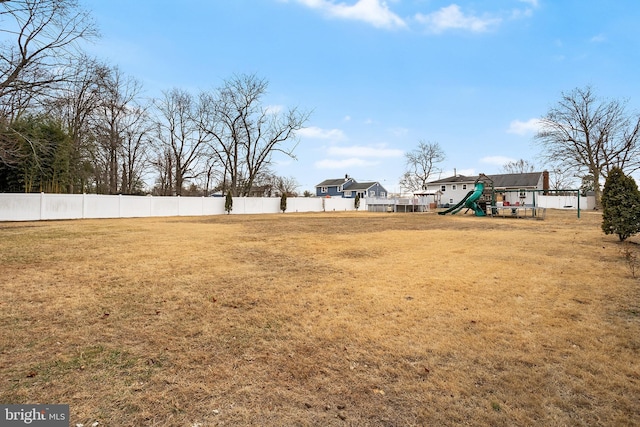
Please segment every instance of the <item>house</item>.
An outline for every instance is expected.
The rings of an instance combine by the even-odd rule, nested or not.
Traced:
[[[315,186],[316,190],[316,196],[321,197],[332,197],[355,198],[358,194],[361,198],[372,197],[383,198],[387,196],[387,192],[385,188],[381,186],[379,182],[365,182],[359,183],[354,179],[345,174],[345,178],[335,179],[328,179]]]
[[[491,191],[495,192],[496,201],[503,202],[507,204],[533,204],[535,196],[533,190],[549,190],[549,176],[548,171],[527,173],[487,175],[484,200],[488,201],[491,196]],[[424,193],[437,194],[439,205],[444,206],[454,205],[462,200],[469,192],[474,190],[474,185],[480,176],[466,176],[456,175],[427,183],[424,189]]]

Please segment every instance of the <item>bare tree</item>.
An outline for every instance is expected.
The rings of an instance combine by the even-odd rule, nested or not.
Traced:
[[[445,155],[444,151],[437,142],[427,142],[420,140],[417,148],[405,154],[407,170],[400,180],[400,186],[409,191],[416,191],[426,188],[426,184],[429,180],[431,176],[440,171],[437,164],[445,160]]]
[[[277,177],[276,184],[276,192],[281,195],[284,194],[291,197],[297,197],[298,193],[297,194],[297,189],[299,185],[297,181],[294,177]]]
[[[124,120],[123,140],[121,154],[121,169],[122,173],[121,184],[121,192],[124,194],[136,194],[142,192],[144,185],[143,178],[146,172],[149,161],[148,157],[150,149],[152,145],[152,136],[154,127],[149,118],[146,106],[131,107],[128,113]]]
[[[142,131],[145,135],[149,129],[143,130],[140,126],[140,122],[144,119],[146,112],[136,102],[143,86],[136,79],[124,75],[118,68],[114,67],[108,71],[98,83],[99,87],[100,102],[93,119],[93,131],[96,139],[95,160],[96,179],[99,187],[98,191],[113,194],[123,193],[122,178],[129,180],[128,175],[131,171],[122,170],[120,166],[135,168],[135,166],[127,163],[140,159],[130,159],[131,152],[124,154],[125,141],[130,144],[141,144],[144,140],[144,135],[139,138],[135,133]]]
[[[0,2],[0,17],[3,21],[3,27],[0,31],[10,40],[0,48],[0,98],[16,91],[37,92],[55,83],[63,81],[68,77],[62,71],[66,69],[67,62],[79,40],[93,39],[97,34],[97,30],[88,12],[81,9],[76,0],[13,0]]]
[[[173,194],[173,188],[174,184],[173,175],[173,156],[170,149],[167,147],[160,147],[160,151],[155,152],[155,158],[149,162],[156,172],[157,172],[155,186],[152,192],[156,195],[165,196],[169,196]]]
[[[297,189],[300,185],[294,177],[285,177],[276,175],[271,169],[267,169],[263,172],[261,172],[254,182],[254,187],[260,187],[264,196],[280,196],[284,194],[290,197],[297,197]]]
[[[561,164],[557,164],[549,168],[549,177],[550,181],[549,184],[551,190],[564,190],[571,189],[576,187],[576,180],[575,171],[568,169]]]
[[[205,148],[205,153],[201,162],[201,167],[202,173],[198,174],[195,180],[197,185],[204,195],[209,195],[211,190],[218,189],[222,187],[218,185],[216,189],[216,184],[222,182],[223,176],[223,171],[219,164],[219,160],[214,156],[209,154],[208,155]]]
[[[515,161],[511,161],[503,165],[503,171],[508,174],[519,174],[526,173],[535,172],[535,165],[529,161],[522,159]]]
[[[91,191],[90,184],[93,167],[91,163],[93,155],[95,142],[94,134],[91,125],[101,103],[101,92],[100,87],[111,71],[109,67],[92,58],[84,56],[77,63],[69,80],[59,84],[45,106],[48,114],[60,120],[64,125],[71,138],[70,167],[71,178],[68,190],[69,193]]]
[[[295,159],[294,150],[297,144],[296,132],[302,128],[310,115],[295,108],[282,112],[261,104],[268,85],[266,81],[253,75],[239,75],[225,81],[224,85],[213,93],[202,93],[201,102],[206,111],[200,126],[213,137],[213,154],[224,167],[224,190],[229,189],[235,197],[248,194],[260,173],[271,164],[273,154],[280,153]]]
[[[195,103],[193,96],[187,92],[179,89],[174,89],[165,93],[162,99],[156,100],[155,104],[159,114],[157,120],[156,127],[162,150],[165,156],[165,163],[170,164],[173,170],[171,172],[173,190],[176,195],[181,195],[186,181],[195,178],[203,172],[197,168],[199,162],[202,158],[210,138],[209,133],[204,130],[199,119],[202,109],[200,105]],[[172,158],[166,159],[167,153]]]
[[[97,36],[97,30],[88,13],[80,8],[76,0],[6,0],[0,2],[0,31],[3,41],[0,47],[0,126],[4,130],[10,129],[11,125],[34,99],[48,91],[53,85],[68,80],[69,65],[75,55],[78,41],[91,39]],[[0,163],[13,164],[20,160],[20,150],[14,145],[16,138],[0,136]]]
[[[578,88],[569,93],[562,93],[561,100],[541,120],[541,129],[535,137],[544,151],[543,158],[553,163],[561,160],[567,169],[573,169],[579,175],[592,174],[596,201],[596,207],[600,207],[601,193],[601,180],[607,177],[609,169],[617,166],[628,174],[640,169],[640,145],[638,141],[640,133],[640,116],[633,117],[626,112],[626,103],[616,100],[599,100],[589,86],[583,89]]]

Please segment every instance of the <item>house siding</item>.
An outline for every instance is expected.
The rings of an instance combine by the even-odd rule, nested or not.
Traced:
[[[502,186],[494,181],[496,196],[501,196],[503,200],[512,204],[520,203],[533,204],[534,200],[534,196],[531,192],[526,193],[526,197],[521,199],[519,193],[513,190],[542,190],[543,186],[543,175],[541,172],[537,177],[537,182],[531,180],[532,176],[539,173],[528,173],[526,174],[518,174],[496,175],[489,176],[489,178],[504,182]],[[457,176],[427,183],[425,190],[429,192],[441,192],[440,199],[440,205],[454,205],[461,201],[469,192],[474,190],[476,177],[471,177]],[[509,190],[501,193],[500,190]]]
[[[340,180],[326,180],[316,186],[316,196],[321,197],[332,197],[355,198],[359,193],[361,197],[386,197],[388,194],[385,188],[377,182],[359,183],[350,178],[343,182]],[[326,188],[326,192],[322,192],[323,188]]]
[[[347,190],[354,182],[351,178],[349,178],[338,184],[336,184],[334,179],[333,182],[327,183],[324,182],[316,186],[316,196],[321,197],[343,197],[343,191]],[[327,191],[325,193],[321,190],[326,187]]]
[[[474,182],[457,182],[455,183],[448,183],[426,184],[426,191],[431,192],[441,192],[440,199],[440,204],[445,205],[449,205],[456,204],[466,196],[469,192],[474,190]],[[446,187],[442,192],[442,186]],[[466,189],[462,188],[466,185]]]

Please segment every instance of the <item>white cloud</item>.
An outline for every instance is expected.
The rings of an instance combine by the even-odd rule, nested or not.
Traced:
[[[280,105],[269,105],[265,107],[265,113],[268,114],[274,115],[279,113],[283,111],[284,110],[284,106]]]
[[[336,129],[324,129],[317,127],[312,127],[301,128],[297,133],[299,136],[309,138],[330,140],[334,141],[338,141],[346,139],[346,138],[342,130]]]
[[[404,28],[407,26],[403,19],[391,11],[385,2],[380,0],[358,0],[354,5],[349,5],[341,2],[337,3],[333,0],[294,0],[310,8],[319,10],[331,17],[366,22],[378,28],[385,28],[389,29]]]
[[[350,158],[346,159],[326,159],[315,162],[315,167],[319,169],[348,169],[354,167],[364,167],[375,166],[379,164],[379,161],[368,161],[363,159],[355,158]]]
[[[403,150],[386,148],[382,146],[376,147],[359,146],[339,147],[333,146],[335,147],[329,147],[328,151],[328,155],[335,156],[349,157],[350,156],[379,158],[402,157],[404,154]]]
[[[409,133],[409,129],[401,127],[395,127],[397,128],[393,128],[389,129],[389,131],[393,136],[398,137],[404,136],[408,134]]]
[[[531,17],[534,11],[539,5],[538,0],[518,0],[522,3],[527,3],[529,6],[522,9],[514,9],[511,14],[511,19],[519,19],[525,17]]]
[[[347,169],[351,167],[367,167],[379,165],[381,163],[381,159],[385,159],[402,157],[404,154],[403,150],[388,148],[383,145],[373,146],[360,146],[356,145],[343,147],[333,146],[327,148],[326,155],[332,158],[320,160],[315,163],[315,167],[319,169]]]
[[[538,7],[538,0],[519,0],[520,2],[529,4],[530,5],[535,8]]]
[[[606,36],[603,34],[599,34],[595,36],[593,36],[590,40],[590,42],[595,43],[601,43],[606,41]]]
[[[391,10],[386,0],[357,0],[352,4],[339,0],[278,0],[282,2],[295,2],[318,11],[332,18],[351,20],[365,22],[378,28],[393,29],[405,29],[409,27],[409,23],[416,22],[426,27],[429,32],[438,34],[448,30],[461,30],[475,32],[485,32],[507,20],[519,19],[523,17],[530,17],[539,5],[539,0],[518,0],[523,5],[512,10],[510,14],[506,12],[479,15],[464,13],[458,5],[454,3],[431,13],[416,13],[411,21],[407,21]],[[394,4],[400,0],[388,0]]]
[[[503,166],[507,163],[517,161],[514,159],[509,157],[503,156],[487,156],[480,159],[480,162],[483,163],[491,164],[492,165]]]
[[[452,4],[437,11],[426,15],[419,13],[415,15],[416,20],[420,23],[425,25],[430,32],[437,33],[441,33],[447,30],[456,29],[465,30],[475,32],[482,32],[486,31],[491,27],[499,24],[503,20],[500,18],[487,16],[481,17],[470,15],[465,15],[457,4]]]
[[[515,120],[510,123],[507,133],[510,133],[520,135],[525,135],[531,133],[535,133],[539,131],[540,127],[540,120],[533,118],[525,122],[519,120]]]

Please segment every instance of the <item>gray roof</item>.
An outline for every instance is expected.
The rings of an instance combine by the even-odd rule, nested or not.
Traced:
[[[504,188],[509,187],[513,188],[526,187],[536,187],[541,181],[542,172],[533,172],[531,173],[510,174],[494,175],[488,175],[493,181],[494,188]]]
[[[341,178],[339,179],[328,179],[316,185],[316,187],[324,187],[339,186],[350,180],[352,181],[354,180],[350,179]]]
[[[453,176],[437,180],[428,182],[427,184],[431,184],[452,183],[466,183],[470,182],[473,183],[479,177],[477,176],[472,176],[456,175],[454,176]]]
[[[354,182],[353,184],[349,185],[346,189],[347,191],[360,190],[367,190],[377,184],[377,182],[366,182],[360,183]]]
[[[487,175],[493,182],[494,188],[515,188],[536,187],[541,180],[542,172],[533,172],[531,173],[505,174]],[[429,182],[427,184],[471,183],[475,183],[479,176],[469,176],[458,175]]]

